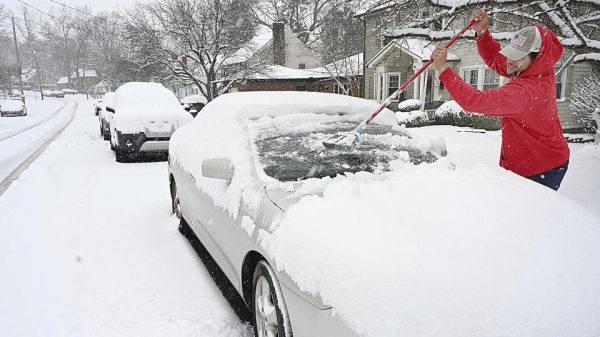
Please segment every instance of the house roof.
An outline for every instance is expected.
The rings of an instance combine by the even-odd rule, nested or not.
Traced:
[[[262,68],[261,72],[253,73],[245,78],[249,80],[270,80],[309,79],[325,79],[334,77],[344,77],[361,76],[363,73],[363,53],[357,54],[321,67],[310,69],[296,69],[278,65],[269,65]]]
[[[395,48],[400,49],[415,59],[422,61],[428,61],[430,58],[435,46],[432,41],[419,39],[395,39],[390,42],[371,59],[367,62],[366,66],[369,67],[379,63],[384,56],[389,52]],[[454,61],[460,61],[459,57],[449,51],[447,60]]]
[[[246,79],[253,80],[281,79],[298,79],[321,78],[331,77],[330,76],[321,71],[316,71],[313,69],[297,69],[289,68],[284,66],[276,65],[267,65],[262,69],[260,73],[255,73],[250,75],[246,77]]]
[[[262,25],[253,38],[224,61],[223,65],[229,65],[244,62],[246,61],[260,50],[271,41],[273,36],[271,28],[263,26]]]
[[[73,72],[71,76],[71,78],[82,77],[97,77],[97,75],[96,70],[90,69],[85,70],[81,69],[78,69],[78,75],[80,76],[77,76],[76,72]]]
[[[359,53],[337,61],[333,62],[322,67],[312,69],[312,71],[319,72],[326,74],[329,76],[342,76],[346,77],[357,76],[363,76],[364,53]]]

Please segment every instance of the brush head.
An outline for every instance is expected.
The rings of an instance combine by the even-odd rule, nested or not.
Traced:
[[[346,150],[350,150],[354,148],[358,143],[360,138],[360,133],[353,131],[349,132],[344,132],[338,133],[329,138],[322,142],[325,148],[329,149]]]

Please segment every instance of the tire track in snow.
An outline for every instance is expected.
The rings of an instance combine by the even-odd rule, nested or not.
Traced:
[[[18,135],[29,130],[49,121],[50,120],[56,117],[65,107],[67,103],[66,101],[63,101],[63,105],[58,108],[52,113],[45,117],[31,124],[20,129],[17,129],[10,132],[7,132],[7,134],[0,136],[0,142],[10,138]]]
[[[13,182],[19,178],[20,174],[26,170],[32,162],[34,162],[45,150],[71,123],[74,119],[79,102],[74,101],[68,101],[75,104],[71,107],[70,116],[67,121],[57,127],[55,131],[50,135],[44,135],[39,138],[46,138],[46,140],[41,144],[28,156],[9,174],[0,183],[0,197],[8,189]],[[1,141],[14,137],[18,135],[22,135],[27,131],[34,129],[36,127],[41,126],[44,122],[34,125],[13,135],[2,139]],[[66,104],[51,115],[56,118],[62,111],[70,107]],[[45,122],[51,119],[47,118]]]

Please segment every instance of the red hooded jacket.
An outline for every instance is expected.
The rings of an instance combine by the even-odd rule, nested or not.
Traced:
[[[537,57],[526,70],[514,77],[505,85],[497,89],[482,91],[477,90],[465,82],[449,68],[442,72],[439,77],[451,95],[460,106],[467,111],[502,117],[502,140],[500,166],[525,177],[541,173],[564,164],[569,159],[570,151],[562,132],[562,128],[558,116],[558,109],[556,101],[556,85],[554,71],[554,65],[561,56],[563,48],[556,36],[547,29],[538,26],[542,39],[541,49]],[[502,49],[488,32],[476,40],[479,53],[487,65],[501,76],[510,77],[506,72],[507,58],[498,52]]]

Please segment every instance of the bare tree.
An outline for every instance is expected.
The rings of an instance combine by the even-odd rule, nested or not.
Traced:
[[[343,8],[355,2],[352,0],[264,0],[260,1],[256,1],[252,7],[252,14],[256,22],[265,26],[272,27],[272,22],[284,22],[299,39],[305,44],[310,45],[319,40],[321,27],[326,23],[328,14],[340,8]]]
[[[221,82],[217,82],[217,74],[224,61],[252,37],[254,33],[254,26],[249,17],[248,2],[241,0],[157,0],[149,3],[138,3],[135,7],[124,14],[126,34],[136,53],[144,58],[138,61],[142,68],[160,65],[168,70],[168,77],[165,81],[174,81],[182,85],[195,85],[203,95],[210,101],[219,94],[219,86]]]
[[[468,19],[475,9],[485,6],[492,19],[492,28],[499,38],[511,36],[503,33],[515,31],[527,24],[540,24],[546,26],[558,35],[564,45],[569,47],[576,52],[577,56],[572,59],[576,62],[583,61],[594,61],[596,65],[600,62],[600,5],[597,1],[579,0],[561,0],[557,1],[535,0],[476,1],[466,0],[450,2],[443,0],[382,0],[373,4],[369,7],[388,12],[388,21],[393,21],[396,26],[384,31],[385,38],[397,38],[411,36],[421,36],[436,40],[447,39],[455,34],[453,22]],[[473,36],[473,32],[469,32],[463,36]],[[386,24],[385,20],[382,25]]]

